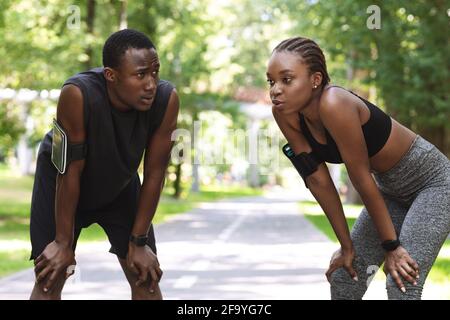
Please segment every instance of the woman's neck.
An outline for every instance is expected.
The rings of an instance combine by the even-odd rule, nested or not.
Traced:
[[[321,95],[323,91],[324,90],[320,89],[315,92],[314,92],[309,103],[308,104],[301,112],[301,113],[306,119],[306,120],[314,126],[320,127],[323,125],[322,124],[319,113],[320,99]]]

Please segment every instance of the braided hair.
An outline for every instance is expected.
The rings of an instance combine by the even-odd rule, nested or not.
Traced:
[[[308,67],[310,73],[319,72],[322,74],[322,81],[321,85],[322,90],[324,86],[330,82],[330,79],[327,70],[325,57],[320,47],[314,41],[307,38],[299,37],[293,37],[283,41],[274,48],[273,52],[281,52],[283,51],[295,53],[299,55],[303,61]]]
[[[129,48],[144,49],[156,49],[154,45],[150,39],[143,33],[132,29],[125,29],[114,33],[107,39],[104,45],[103,50],[103,66],[106,67],[115,68],[119,67],[120,63],[122,57]]]

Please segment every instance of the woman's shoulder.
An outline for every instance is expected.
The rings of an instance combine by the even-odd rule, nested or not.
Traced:
[[[342,87],[336,86],[327,86],[323,91],[320,98],[319,103],[319,113],[321,117],[324,116],[334,117],[335,116],[358,111],[357,106],[358,101],[353,94],[346,89]]]

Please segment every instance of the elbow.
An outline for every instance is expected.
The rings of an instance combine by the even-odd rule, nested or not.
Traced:
[[[355,189],[360,193],[365,190],[368,186],[374,183],[374,181],[370,173],[370,172],[363,171],[355,172],[350,172],[349,170],[349,177]]]
[[[78,160],[80,161],[75,161],[69,165],[65,174],[58,173],[57,178],[57,185],[64,186],[65,190],[70,190],[70,192],[78,192],[80,184],[81,177],[84,167],[85,160]]]
[[[311,189],[324,188],[329,186],[331,182],[331,180],[322,174],[321,174],[318,169],[317,171],[305,178],[304,181],[307,187]]]
[[[159,174],[155,172],[151,173],[153,172],[147,171],[149,172],[144,172],[143,179],[143,183],[155,184],[158,185],[164,182],[165,174]]]

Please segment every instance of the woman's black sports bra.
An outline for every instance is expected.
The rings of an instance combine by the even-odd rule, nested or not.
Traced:
[[[390,117],[375,105],[351,91],[350,92],[362,100],[370,110],[370,116],[368,120],[362,127],[363,132],[368,151],[368,156],[371,157],[381,150],[389,138],[392,127],[392,121]],[[321,162],[338,163],[343,163],[342,158],[335,142],[329,132],[325,129],[327,144],[321,144],[315,140],[310,131],[302,114],[300,114],[300,123],[302,132],[309,143],[316,158]]]

